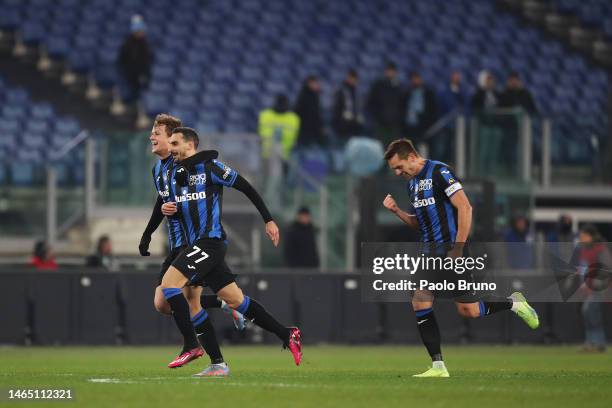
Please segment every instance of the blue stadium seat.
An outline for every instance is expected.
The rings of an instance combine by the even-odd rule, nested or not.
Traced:
[[[33,119],[40,120],[50,120],[54,117],[55,113],[51,104],[47,103],[36,103],[31,106],[30,110],[30,114]]]
[[[159,93],[150,91],[144,94],[144,102],[145,110],[149,116],[153,116],[165,112],[168,108],[169,103],[169,99],[166,93]]]
[[[69,52],[70,46],[68,38],[65,36],[49,36],[46,41],[46,48],[48,56],[55,59],[61,58],[65,58]]]
[[[20,105],[6,104],[2,109],[2,114],[3,118],[10,120],[17,120],[15,121],[25,120],[26,116],[27,116],[26,105]]]
[[[80,130],[80,127],[78,122],[76,119],[67,117],[69,118],[58,118],[55,123],[55,130],[56,134],[67,135],[71,137],[77,136]]]

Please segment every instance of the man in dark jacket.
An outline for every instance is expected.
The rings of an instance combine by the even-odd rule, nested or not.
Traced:
[[[341,86],[337,91],[334,98],[333,113],[333,129],[343,145],[349,138],[353,136],[361,135],[363,131],[363,118],[357,94],[358,75],[355,70],[351,69],[347,73],[346,77]]]
[[[501,107],[520,107],[530,114],[537,114],[537,109],[533,98],[529,90],[525,88],[520,77],[517,72],[511,72],[507,79],[506,89],[504,91],[501,96]]]
[[[135,14],[131,21],[131,33],[125,40],[120,49],[118,61],[119,71],[125,82],[129,90],[128,100],[133,101],[137,101],[141,95],[142,91],[148,88],[154,56],[145,35],[145,25],[141,16]]]
[[[402,101],[402,92],[399,81],[397,77],[397,68],[393,62],[388,62],[385,67],[384,76],[373,83],[369,91],[366,104],[366,108],[371,120],[372,128],[374,136],[386,146],[400,136],[402,119],[401,107]]]
[[[285,261],[287,266],[296,268],[301,267],[307,268],[308,267],[315,268],[319,266],[319,260],[315,237],[315,230],[311,220],[310,210],[306,207],[301,207],[298,212],[295,220],[289,228],[284,249],[284,253]]]
[[[310,75],[304,81],[296,102],[294,112],[300,117],[300,128],[297,142],[299,146],[306,147],[314,145],[323,146],[325,145],[323,122],[320,105],[320,97],[321,87],[318,77],[314,75]]]
[[[425,85],[420,74],[413,71],[410,75],[410,85],[408,91],[404,94],[402,106],[404,136],[414,140],[418,140],[422,138],[427,130],[435,123],[436,117],[436,102],[434,92]]]
[[[460,71],[453,71],[451,74],[450,81],[439,91],[438,98],[438,108],[440,115],[445,115],[452,111],[457,111],[461,113],[466,113],[469,109],[469,96],[466,88],[462,83],[462,75]]]

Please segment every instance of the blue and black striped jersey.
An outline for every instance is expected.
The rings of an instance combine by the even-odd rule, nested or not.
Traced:
[[[177,204],[177,214],[182,224],[183,230],[189,245],[202,238],[216,238],[226,240],[226,235],[221,223],[223,187],[233,187],[239,173],[219,161],[215,160],[206,160],[187,167],[177,166],[172,171],[170,190],[171,197]]]
[[[152,170],[153,176],[153,181],[159,196],[160,196],[164,203],[169,202],[174,200],[170,193],[169,182],[170,174],[175,165],[172,156],[168,156],[166,159],[160,160],[156,163]],[[168,235],[170,251],[171,250],[178,248],[187,244],[180,221],[175,217],[167,217]]]
[[[452,243],[456,240],[457,228],[457,209],[450,203],[450,197],[463,188],[460,181],[445,163],[427,159],[421,172],[407,183],[407,188],[411,203],[409,212],[416,215],[418,222],[422,242],[431,243]]]

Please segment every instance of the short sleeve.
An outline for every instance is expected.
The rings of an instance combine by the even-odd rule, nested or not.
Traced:
[[[228,187],[232,187],[238,177],[238,173],[234,170],[225,164],[217,160],[213,160],[211,166],[211,176],[213,184],[222,185]]]
[[[459,179],[454,175],[453,171],[446,166],[440,166],[437,170],[434,178],[439,187],[443,189],[447,197],[449,198],[457,192],[463,189],[463,187]]]

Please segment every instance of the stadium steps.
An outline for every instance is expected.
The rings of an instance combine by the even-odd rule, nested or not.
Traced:
[[[76,117],[84,128],[91,129],[99,129],[105,131],[129,131],[134,129],[131,121],[123,122],[104,110],[94,108],[84,96],[71,92],[61,84],[59,78],[45,76],[37,69],[35,63],[17,58],[8,50],[0,50],[0,73],[12,83],[26,88],[33,98],[50,102],[59,113]]]
[[[576,14],[563,14],[557,11],[553,3],[540,0],[498,0],[498,4],[505,8],[529,23],[559,39],[567,46],[580,52],[590,61],[605,68],[612,68],[612,43],[602,28],[585,22]]]

